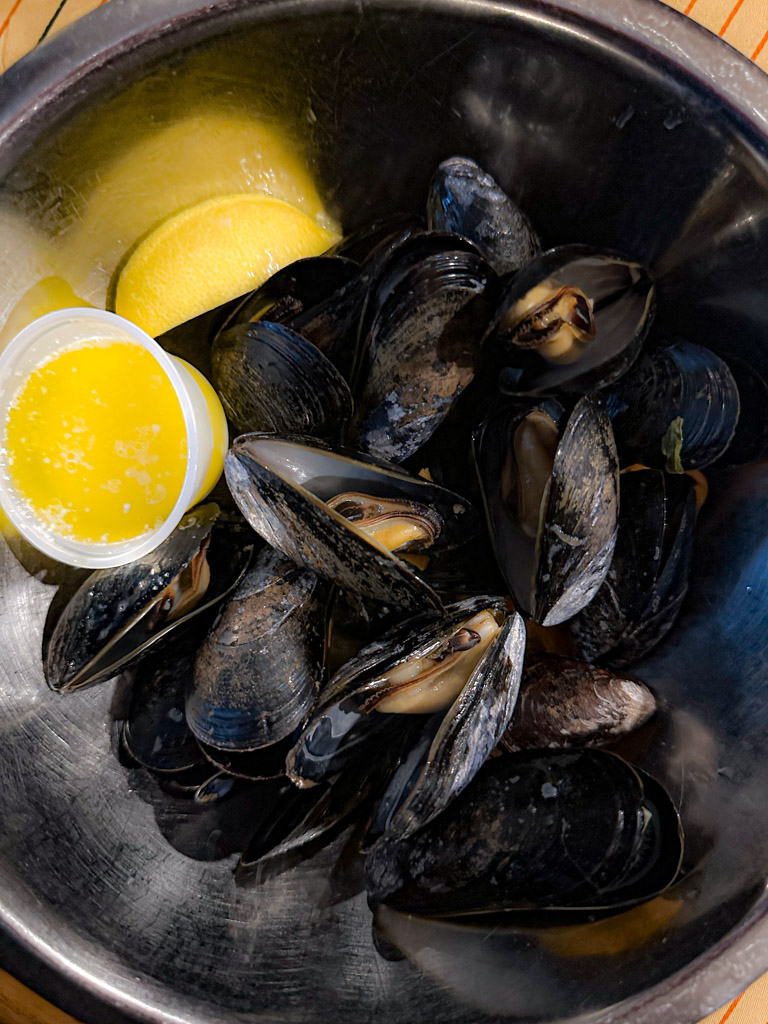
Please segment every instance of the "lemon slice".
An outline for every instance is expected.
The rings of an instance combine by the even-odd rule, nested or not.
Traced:
[[[338,236],[289,204],[265,195],[250,193],[219,196],[190,207],[165,221],[140,242],[128,257],[117,279],[115,290],[115,311],[155,336],[260,285],[280,268],[299,259],[320,254],[336,241]]]
[[[55,179],[70,183],[73,192],[85,201],[72,223],[53,243],[60,247],[67,278],[91,301],[101,306],[106,282],[131,246],[163,220],[191,206],[217,196],[238,193],[260,193],[288,202],[325,227],[335,227],[325,211],[302,149],[284,130],[242,111],[199,106],[171,124],[143,119],[140,127],[132,111],[152,106],[153,101],[139,85],[110,104],[111,128],[101,116],[92,128],[78,124],[68,145],[63,144],[51,172]]]

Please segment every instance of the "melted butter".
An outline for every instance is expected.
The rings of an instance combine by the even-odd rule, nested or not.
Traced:
[[[14,399],[6,417],[3,451],[6,474],[32,512],[54,531],[76,541],[112,543],[134,538],[153,530],[168,517],[178,498],[186,472],[187,444],[182,409],[169,379],[154,357],[140,345],[96,340],[58,352],[30,374]]]

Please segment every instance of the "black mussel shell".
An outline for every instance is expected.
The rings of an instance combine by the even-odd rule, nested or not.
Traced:
[[[428,255],[404,270],[402,260],[394,270],[398,282],[389,281],[389,290],[372,322],[366,341],[364,382],[358,399],[356,416],[351,428],[350,443],[361,450],[397,462],[407,459],[430,438],[474,376],[480,356],[480,348],[495,298],[496,276],[484,259],[475,253],[449,250]]]
[[[500,385],[505,393],[520,395],[546,394],[559,390],[583,394],[615,382],[635,362],[652,322],[655,305],[655,289],[648,272],[640,265],[613,253],[600,252],[583,245],[567,245],[547,251],[514,275],[510,275],[502,281],[502,295],[486,337],[490,348],[504,347],[508,354],[508,369],[501,374]],[[572,362],[550,362],[535,351],[519,348],[509,342],[518,317],[512,311],[534,288],[551,279],[562,285],[578,288],[592,303],[594,322],[594,338],[583,350],[579,358]]]
[[[513,718],[501,741],[503,747],[510,751],[538,748],[561,749],[575,747],[605,745],[645,723],[656,711],[656,701],[650,690],[640,681],[587,663],[555,656],[539,655],[534,663],[525,670]]]
[[[516,406],[503,410],[485,421],[474,437],[473,450],[491,534],[499,566],[509,585],[516,607],[542,625],[552,626],[571,618],[593,598],[608,571],[616,540],[618,512],[618,461],[610,422],[599,400],[583,396],[561,429],[550,474],[534,519],[538,528],[523,529],[519,520],[520,490],[515,442],[519,426],[532,413],[542,414],[557,428],[563,421],[561,406],[549,400],[523,412]]]
[[[428,227],[433,230],[453,232],[464,235],[476,243],[495,271],[500,275],[519,270],[535,257],[541,249],[540,242],[528,219],[491,176],[472,159],[457,156],[442,161],[431,182],[427,203]]]
[[[290,736],[311,709],[322,680],[325,642],[325,606],[328,588],[314,575],[267,546],[258,555],[253,566],[229,596],[216,623],[196,655],[193,679],[186,698],[186,718],[192,732],[201,742],[222,751],[243,751],[266,747]]]
[[[652,349],[612,390],[605,399],[623,464],[636,463],[663,469],[670,473],[681,473],[688,469],[705,468],[723,457],[733,439],[740,413],[739,392],[733,376],[725,362],[708,349],[686,342],[678,342]]]
[[[364,765],[357,766],[355,770],[341,772],[326,783],[305,790],[293,786],[271,820],[253,835],[238,864],[238,871],[263,868],[267,863],[275,864],[309,854],[327,841],[359,811],[380,795],[397,763],[412,739],[412,730],[406,729],[399,734],[388,736],[384,742],[369,748],[371,756]]]
[[[352,397],[345,380],[330,360],[310,342],[287,326],[266,321],[235,325],[217,335],[212,352],[212,378],[228,418],[238,433],[253,431],[291,432],[328,437],[339,435],[345,421],[351,417],[353,406]]]
[[[170,651],[145,657],[127,672],[131,685],[131,692],[128,715],[123,727],[122,738],[123,747],[133,759],[154,772],[168,773],[183,771],[204,763],[205,759],[185,720],[184,709],[185,690],[192,671],[194,655],[177,650],[175,644]]]
[[[362,264],[367,261],[375,251],[397,239],[401,241],[413,234],[423,232],[425,228],[424,218],[406,212],[382,218],[363,225],[344,237],[330,252],[334,255],[346,258]]]
[[[646,899],[669,886],[677,876],[682,858],[682,832],[678,816],[661,785],[651,784],[647,796],[641,775],[617,756],[596,750],[565,752],[529,751],[491,759],[446,810],[418,832],[404,839],[382,838],[366,858],[366,884],[370,898],[404,911],[439,916],[523,909],[620,906]]]
[[[56,692],[69,692],[111,677],[172,632],[180,632],[189,620],[217,604],[235,584],[247,567],[253,551],[253,541],[226,528],[222,534],[213,529],[220,510],[216,504],[210,503],[194,509],[185,515],[176,529],[165,542],[140,560],[116,568],[99,570],[89,576],[68,604],[57,623],[50,641],[44,666],[47,684]],[[211,569],[208,587],[200,586],[198,570],[204,557]],[[181,602],[188,602],[188,607],[174,619],[174,612]],[[199,585],[199,595],[196,600],[192,596]]]
[[[487,607],[492,607],[498,615],[503,614],[503,604],[497,599],[485,598],[467,601],[441,611],[430,609],[412,616],[388,630],[377,639],[364,647],[340,668],[331,680],[286,761],[287,773],[298,784],[313,784],[326,780],[367,755],[366,748],[369,738],[385,730],[398,732],[409,727],[417,716],[385,714],[364,709],[369,697],[369,686],[376,688],[386,673],[423,647],[427,652],[436,647],[443,636],[467,618]],[[416,732],[420,731],[422,723],[417,721]]]
[[[651,651],[671,630],[686,594],[694,540],[696,506],[693,481],[688,475],[670,476],[659,470],[646,469],[622,473],[620,486],[621,506],[616,546],[611,566],[604,582],[593,600],[571,623],[571,631],[583,657],[618,667],[630,665]]]
[[[353,391],[356,395],[365,383],[370,367],[370,347],[367,339],[373,324],[380,318],[382,309],[392,293],[415,266],[431,257],[447,253],[464,253],[482,261],[482,255],[476,245],[464,236],[452,233],[421,231],[415,231],[406,228],[383,240],[370,254],[363,264],[360,276],[366,287],[367,292],[358,326],[356,352],[356,359],[351,380]]]
[[[337,255],[322,255],[296,261],[282,268],[268,278],[264,284],[241,298],[223,324],[221,330],[226,330],[236,325],[265,320],[277,323],[289,322],[296,315],[320,303],[359,275],[359,265],[353,260],[343,258]]]
[[[444,708],[386,704],[399,690],[388,678],[408,662],[423,660],[436,669],[450,651],[459,625],[488,610],[500,624],[504,614],[501,603],[490,597],[467,599],[447,608],[442,618],[426,614],[398,626],[366,648],[338,672],[286,761],[287,774],[299,784],[319,782],[337,772],[354,772],[382,742],[402,742],[404,733],[408,730],[407,750],[383,800],[384,808],[376,813],[377,826],[405,836],[433,818],[466,786],[496,746],[511,717],[515,705],[524,656],[525,632],[521,618],[514,614],[503,623],[457,695]]]
[[[413,771],[399,797],[386,829],[388,835],[406,836],[415,832],[434,818],[465,789],[497,746],[512,717],[517,699],[523,666],[526,634],[522,618],[517,613],[512,613],[456,700],[445,714],[426,755],[426,760]]]
[[[381,498],[400,499],[424,505],[440,519],[440,529],[433,546],[444,550],[466,542],[473,536],[478,522],[469,502],[399,468],[364,456],[355,457],[305,437],[252,434],[237,438],[225,458],[225,472],[230,491],[249,524],[272,545],[294,561],[352,592],[412,609],[441,606],[438,597],[418,577],[410,564],[369,539],[325,502],[346,491],[361,492]]]

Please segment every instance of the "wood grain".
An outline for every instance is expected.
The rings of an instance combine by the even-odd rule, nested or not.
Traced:
[[[0,1024],[79,1024],[74,1018],[55,1007],[30,990],[4,971],[0,970]]]

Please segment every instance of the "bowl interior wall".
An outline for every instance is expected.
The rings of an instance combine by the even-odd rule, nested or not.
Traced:
[[[689,599],[672,637],[637,673],[659,692],[667,710],[636,742],[635,758],[666,782],[679,800],[690,841],[685,880],[649,907],[599,925],[563,918],[552,928],[531,917],[461,928],[380,915],[381,932],[409,955],[407,961],[386,961],[375,953],[359,863],[344,842],[259,887],[236,887],[215,820],[201,846],[199,812],[164,798],[115,756],[113,722],[120,717],[120,688],[110,685],[62,698],[49,694],[42,677],[41,645],[57,603],[76,577],[14,541],[0,549],[0,743],[1,869],[6,919],[33,921],[38,935],[113,992],[140,992],[146,1006],[218,1022],[252,1010],[257,1020],[416,1020],[428,1006],[433,1019],[477,1022],[483,1014],[549,1021],[605,1009],[664,980],[763,908],[768,826],[764,635],[768,626],[764,509],[768,500],[768,468],[758,464],[712,476],[712,494],[703,514]],[[623,51],[608,34],[539,8],[423,5],[309,8],[270,19],[256,5],[228,4],[238,31],[222,12],[153,41],[144,67],[135,52],[118,54],[69,93],[28,119],[23,138],[4,152],[3,202],[8,272],[0,285],[0,312],[8,313],[23,292],[50,269],[72,264],[75,290],[94,303],[103,303],[114,267],[137,236],[122,232],[96,268],[85,258],[94,239],[82,230],[92,196],[129,147],[202,110],[246,111],[283,124],[305,150],[331,212],[349,229],[397,210],[420,210],[436,162],[455,152],[472,156],[489,169],[527,212],[548,244],[578,241],[621,251],[652,266],[659,278],[658,330],[702,342],[768,372],[766,277],[768,173],[765,145],[708,93],[643,52]],[[236,813],[256,813],[245,799]]]

